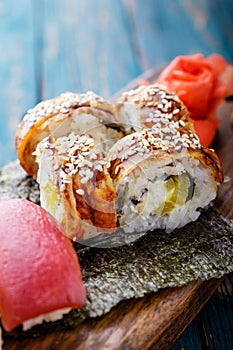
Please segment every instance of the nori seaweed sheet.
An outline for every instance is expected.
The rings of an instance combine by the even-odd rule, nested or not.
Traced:
[[[74,243],[74,247],[78,254],[83,276],[83,280],[86,287],[88,296],[86,306],[80,309],[73,310],[60,321],[36,326],[26,332],[22,332],[21,327],[6,335],[11,336],[37,336],[54,330],[72,328],[87,318],[100,316],[106,313],[123,299],[143,297],[146,293],[157,291],[162,288],[181,286],[195,280],[205,280],[213,278],[219,278],[233,270],[233,227],[226,220],[221,217],[214,207],[203,210],[198,220],[170,233],[159,230],[148,233],[133,243],[111,248],[97,248]],[[0,197],[7,197],[8,192],[10,197],[24,197],[39,203],[39,190],[35,181],[25,175],[16,161],[1,169],[0,178]]]

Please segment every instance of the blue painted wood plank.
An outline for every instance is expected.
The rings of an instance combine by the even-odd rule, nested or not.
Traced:
[[[200,350],[204,349],[215,350],[221,349],[224,350],[233,349],[233,274],[230,274],[226,280],[222,284],[214,295],[209,301],[182,335],[178,341],[172,346],[171,350]]]
[[[133,14],[136,34],[138,41],[138,46],[142,57],[143,67],[145,69],[168,62],[178,55],[185,55],[200,52],[206,55],[216,52],[220,53],[227,59],[233,61],[233,40],[231,35],[233,28],[233,12],[231,0],[222,1],[218,0],[176,0],[172,1],[166,0],[162,1],[154,0],[144,0],[143,3],[139,0],[134,1],[126,1]]]
[[[197,316],[183,334],[177,342],[172,346],[170,350],[199,350],[203,349],[202,343],[203,335],[199,327],[199,317]]]
[[[65,90],[80,91],[92,90],[107,97],[114,93],[132,79],[142,72],[134,51],[132,48],[131,27],[128,10],[121,0],[117,1],[102,0],[98,1],[93,0],[79,1],[72,0],[62,1],[56,1],[52,0],[48,2],[43,1],[44,9],[43,25],[44,29],[43,52],[43,68],[42,72],[43,88],[43,98],[54,96]]]
[[[35,78],[34,55],[33,27],[32,8],[32,1],[28,0],[22,0],[20,3],[13,0],[4,1],[0,0],[0,82],[1,86],[0,103],[1,108],[0,129],[0,166],[16,158],[14,146],[14,137],[17,124],[27,108],[35,102]]]
[[[8,151],[1,152],[0,165],[14,157],[13,135],[15,126],[24,110],[34,105],[36,101],[54,96],[65,90],[84,91],[91,89],[107,97],[115,92],[147,68],[168,61],[178,54],[186,54],[200,51],[206,54],[216,51],[221,52],[228,60],[233,60],[232,25],[232,2],[228,0],[223,1],[215,0],[211,1],[203,0],[168,1],[146,0],[142,4],[140,0],[99,1],[91,0],[43,1],[22,0],[19,7],[13,0],[7,2],[0,0],[0,46],[1,50],[0,59],[1,66],[0,73],[1,86],[6,85],[0,98],[2,114],[0,128],[6,127],[6,131],[0,133],[1,147]],[[35,22],[33,27],[33,10]]]
[[[228,278],[225,283],[223,283],[216,294],[212,298],[211,302],[207,303],[201,313],[202,323],[202,327],[205,333],[206,337],[206,341],[209,345],[209,350],[222,349],[233,349],[233,295],[232,290],[233,282],[233,278],[232,273]]]

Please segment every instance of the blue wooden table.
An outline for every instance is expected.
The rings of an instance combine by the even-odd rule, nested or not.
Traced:
[[[27,109],[32,107],[41,100],[55,96],[64,91],[84,92],[90,89],[107,98],[114,94],[132,80],[151,67],[160,67],[178,55],[200,52],[206,55],[216,52],[220,53],[229,61],[233,61],[233,0],[77,0],[0,0],[0,85],[1,89],[0,100],[1,111],[0,126],[0,166],[16,158],[14,147],[14,137],[16,126]],[[233,349],[233,276],[230,275],[174,345],[171,350]]]

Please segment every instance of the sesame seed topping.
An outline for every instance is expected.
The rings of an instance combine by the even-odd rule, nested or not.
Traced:
[[[82,189],[78,189],[77,188],[76,193],[80,195],[84,195],[84,190]]]
[[[121,159],[121,162],[126,161],[131,157],[133,157],[138,154],[138,155],[142,156],[150,152],[154,152],[156,150],[162,150],[166,152],[172,150],[176,152],[180,151],[183,148],[189,149],[190,148],[201,148],[199,140],[195,134],[190,130],[186,128],[186,123],[182,120],[168,120],[167,118],[165,122],[161,121],[154,124],[152,128],[144,129],[138,132],[133,133],[118,141],[110,157],[110,160],[117,159],[117,158]]]
[[[188,111],[184,105],[175,93],[169,91],[164,87],[158,84],[152,84],[154,85],[142,86],[136,89],[124,92],[119,100],[123,105],[127,103],[130,104],[136,104],[136,111],[133,113],[138,113],[139,118],[142,128],[152,128],[156,123],[163,124],[168,124],[171,120],[176,121],[182,120],[180,125],[185,127],[185,123],[188,122]],[[157,125],[160,129],[163,125]],[[135,98],[137,99],[137,103],[135,103]]]
[[[72,109],[75,109],[82,106],[87,106],[94,107],[98,101],[104,101],[101,97],[90,91],[82,94],[78,94],[70,92],[66,92],[57,97],[50,100],[39,102],[33,109],[29,109],[24,117],[24,120],[34,122],[39,118],[42,118],[49,115],[54,114],[63,113],[61,114],[66,114],[70,113]]]
[[[79,181],[83,184],[84,184],[88,182],[90,180],[88,176],[86,176],[84,177]]]
[[[173,115],[177,114],[181,111],[178,109],[174,109],[173,111]]]
[[[185,126],[185,122],[181,119],[180,118],[179,123],[180,125],[184,127]]]
[[[60,137],[56,140],[50,137],[46,143],[40,145],[46,149],[50,149],[52,144],[53,149],[56,150],[57,162],[56,168],[60,170],[61,183],[64,189],[64,184],[72,183],[72,177],[78,174],[80,178],[80,182],[84,184],[93,179],[96,173],[105,171],[107,162],[103,160],[101,154],[96,147],[93,140],[85,135],[79,136],[72,133],[69,135]]]
[[[100,172],[104,171],[103,170],[103,169],[102,165],[98,164],[95,166],[96,170],[98,170]]]

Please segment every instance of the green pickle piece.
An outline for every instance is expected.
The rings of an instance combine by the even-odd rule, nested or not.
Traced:
[[[165,181],[166,193],[167,194],[166,199],[163,205],[161,205],[156,209],[155,214],[158,214],[159,216],[163,216],[167,214],[170,214],[173,209],[178,206],[183,206],[188,200],[192,198],[194,183],[192,179],[189,174],[185,173],[184,173],[180,175],[175,175],[171,176]]]
[[[41,188],[46,195],[47,196],[44,196],[46,204],[47,210],[53,215],[55,215],[56,210],[59,204],[59,200],[57,192],[54,186],[52,180],[48,181],[46,185]]]

